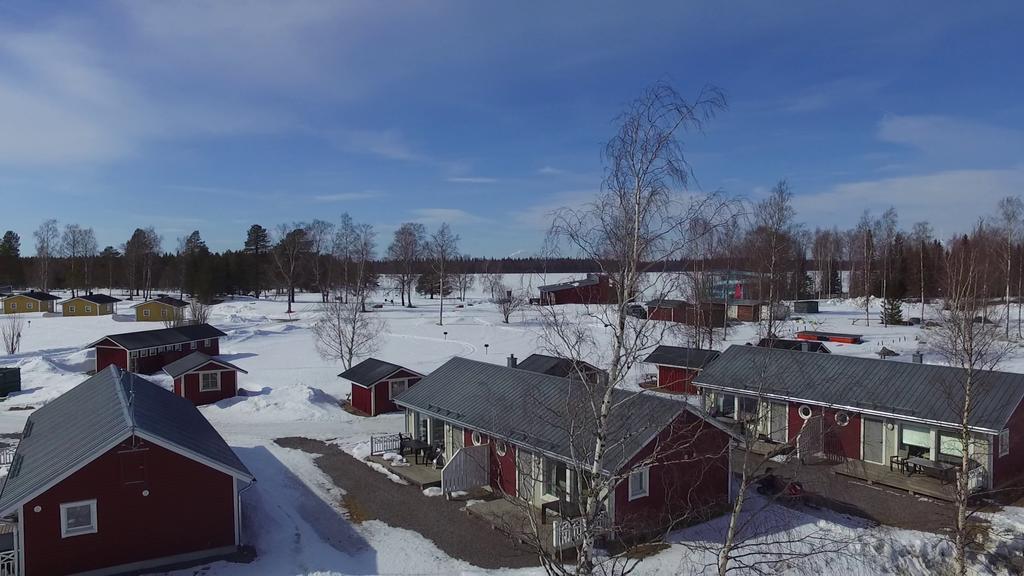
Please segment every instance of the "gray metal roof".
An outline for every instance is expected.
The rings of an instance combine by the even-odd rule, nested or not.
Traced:
[[[417,373],[398,365],[374,358],[368,358],[355,365],[337,376],[351,381],[364,387],[370,387],[400,370],[404,370],[408,372],[416,374]]]
[[[549,375],[563,377],[568,377],[579,376],[581,372],[586,373],[600,371],[600,369],[586,362],[535,353],[529,356],[517,364],[516,368]]]
[[[584,279],[574,280],[569,280],[564,282],[541,286],[537,289],[541,292],[557,291],[560,290],[570,289],[583,286],[589,286],[598,284],[600,280],[600,275],[596,274],[588,274]]]
[[[757,346],[767,348],[813,352],[822,353],[832,353],[822,341],[775,338],[766,338],[759,339]]]
[[[22,296],[39,301],[46,301],[59,300],[59,297],[49,293],[40,291],[32,290],[15,295]]]
[[[103,294],[86,294],[72,297],[60,303],[65,304],[74,300],[82,300],[97,304],[108,304],[120,302],[122,300]]]
[[[964,371],[953,367],[829,354],[810,354],[797,351],[735,345],[730,347],[694,379],[696,385],[778,397],[815,404],[836,406],[887,415],[902,419],[913,419],[941,424],[956,425],[959,420],[957,405],[962,405]],[[1024,374],[990,371],[979,375],[979,388],[969,420],[974,429],[996,432],[1005,427],[1010,416],[1024,398]]]
[[[160,295],[160,296],[141,302],[132,306],[133,309],[149,303],[156,302],[177,308],[187,307],[189,303],[183,300],[165,295]]]
[[[189,372],[210,362],[214,362],[228,368],[244,373],[248,372],[218,357],[212,357],[202,352],[196,351],[165,366],[162,370],[172,377],[176,377]]]
[[[192,324],[175,327],[108,335],[88,345],[90,347],[105,339],[109,339],[125,349],[132,350],[177,344],[226,336],[224,332],[208,324]]]
[[[138,376],[110,366],[35,411],[27,421],[8,476],[0,494],[0,514],[8,514],[18,505],[65,477],[82,465],[96,458],[131,436],[133,430],[140,435],[148,435],[176,450],[197,459],[212,462],[242,477],[252,479],[251,474],[213,427],[190,402]]]
[[[660,345],[645,358],[644,362],[659,365],[697,369],[702,369],[717,358],[721,352],[714,350],[699,349],[664,345]]]
[[[460,425],[567,460],[584,459],[593,452],[592,400],[588,385],[574,380],[457,357],[450,360],[395,399],[400,406],[433,415]],[[636,452],[686,409],[696,410],[684,402],[656,396],[651,393],[619,390],[615,394],[616,407],[612,412],[608,429],[609,444],[604,469],[610,473],[621,469]]]

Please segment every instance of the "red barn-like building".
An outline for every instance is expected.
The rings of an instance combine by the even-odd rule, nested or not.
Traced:
[[[422,378],[421,374],[394,364],[373,358],[369,358],[353,366],[338,376],[353,383],[350,402],[352,407],[370,416],[400,410],[393,400],[396,396],[415,384]]]
[[[576,304],[609,304],[614,303],[615,297],[608,274],[587,274],[586,278],[579,280],[572,280],[556,284],[547,285],[539,287],[540,296],[538,304],[545,305]]]
[[[174,393],[189,400],[197,406],[216,402],[223,399],[235,397],[237,390],[237,372],[246,373],[246,371],[224,360],[197,351],[164,367],[163,371],[174,379]]]
[[[659,345],[643,362],[658,366],[657,390],[676,393],[689,394],[697,394],[698,390],[693,385],[693,380],[704,368],[718,357],[719,351],[673,346]]]
[[[253,476],[216,431],[189,402],[140,377],[110,366],[41,408],[29,416],[0,497],[0,516],[15,525],[15,570],[2,573],[36,576],[133,573],[201,562],[234,554],[241,543],[239,492],[254,482]]]
[[[124,370],[144,374],[152,374],[158,372],[171,363],[197,351],[213,356],[219,354],[219,339],[227,334],[208,324],[194,324],[168,328],[110,335],[88,345],[95,349],[95,369],[97,373],[110,365],[115,365]]]

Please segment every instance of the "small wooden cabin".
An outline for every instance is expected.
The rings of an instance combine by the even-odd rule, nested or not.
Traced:
[[[237,374],[248,372],[222,359],[196,351],[163,367],[163,371],[174,379],[174,393],[189,400],[196,406],[214,403],[223,399],[234,397],[237,393]]]
[[[8,296],[3,301],[3,310],[5,314],[35,312],[54,312],[54,302],[60,298],[46,292],[32,290],[30,291]]]
[[[109,315],[115,313],[116,303],[122,300],[103,294],[93,294],[88,294],[70,298],[59,303],[61,306],[63,316],[90,316]]]
[[[171,321],[183,318],[185,313],[185,309],[189,306],[188,302],[165,295],[161,295],[157,297],[132,306],[136,315],[136,321]]]
[[[370,416],[399,410],[393,399],[418,382],[423,375],[395,364],[369,357],[338,375],[352,383],[350,403],[352,407]]]
[[[243,542],[239,493],[254,482],[253,475],[207,420],[188,401],[143,378],[110,366],[29,415],[0,496],[0,514],[13,528],[15,534],[4,557],[14,557],[4,574],[43,576],[62,574],[130,574],[157,572],[172,566],[182,568],[235,554]]]
[[[687,394],[695,394],[699,392],[692,384],[695,377],[708,365],[718,357],[719,351],[664,345],[660,345],[644,359],[645,363],[656,365],[658,369],[656,390],[674,393]]]
[[[584,279],[568,281],[539,287],[540,296],[537,302],[542,305],[581,304],[609,304],[615,302],[615,296],[608,274],[586,274]]]
[[[175,361],[197,351],[213,356],[219,355],[219,339],[227,334],[208,324],[194,324],[168,328],[110,335],[104,337],[88,345],[95,349],[95,367],[96,373],[112,364],[129,371],[146,374],[153,374]]]

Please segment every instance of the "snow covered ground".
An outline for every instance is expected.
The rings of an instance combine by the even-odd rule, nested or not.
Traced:
[[[236,450],[259,480],[244,496],[246,538],[260,553],[254,564],[214,563],[205,575],[277,574],[462,573],[484,572],[450,557],[420,535],[375,521],[352,524],[347,518],[340,492],[313,463],[310,454],[278,447],[272,439],[295,435],[330,441],[355,454],[365,453],[370,433],[400,431],[404,425],[399,414],[366,419],[344,411],[337,402],[350,394],[349,384],[336,377],[342,366],[318,357],[309,327],[318,310],[318,295],[303,294],[289,316],[283,300],[232,299],[214,306],[211,322],[229,335],[221,343],[221,354],[249,372],[240,376],[240,396],[200,409]],[[502,364],[510,353],[522,358],[538,350],[539,321],[535,311],[519,312],[508,326],[478,287],[460,309],[456,300],[446,300],[444,326],[437,326],[438,300],[418,299],[414,310],[388,304],[376,312],[389,323],[376,356],[427,373],[456,355]],[[40,406],[82,381],[93,366],[92,353],[82,348],[105,334],[159,328],[160,323],[136,323],[126,301],[115,316],[66,318],[53,314],[29,314],[21,352],[13,357],[0,357],[0,365],[16,365],[22,368],[23,391],[0,404],[0,433],[19,433],[30,411],[14,409]],[[802,533],[840,533],[859,542],[841,554],[829,554],[773,567],[778,573],[931,574],[949,557],[950,548],[935,535],[876,526],[824,512],[810,513],[779,507],[771,515],[777,524]],[[875,308],[866,327],[863,312],[854,302],[823,302],[821,313],[786,323],[786,330],[813,329],[864,334],[863,345],[829,345],[834,353],[871,357],[883,345],[904,355],[892,361],[909,361],[911,352],[928,346],[919,342],[925,332],[917,327],[882,327]],[[674,545],[643,562],[641,574],[698,573],[714,559],[705,552],[695,552],[692,543],[712,540],[721,530],[722,518],[673,534]],[[1010,508],[992,517],[993,530],[1020,553],[1024,522],[1024,509]],[[756,324],[730,328],[726,342],[716,343],[715,348],[754,341],[759,337]],[[561,278],[511,277],[512,285],[535,286]],[[1024,350],[1005,362],[1003,369],[1024,371]],[[919,316],[919,309],[908,306],[904,316]],[[938,356],[927,353],[925,362],[939,362]],[[152,378],[169,387],[166,376]],[[540,571],[503,571],[512,574]]]

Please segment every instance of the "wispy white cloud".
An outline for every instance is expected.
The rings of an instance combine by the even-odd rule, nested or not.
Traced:
[[[548,165],[537,170],[538,174],[545,175],[558,175],[566,173],[564,170]]]
[[[857,77],[845,77],[828,82],[814,85],[807,88],[783,103],[783,110],[794,113],[813,112],[829,109],[842,103],[865,99],[874,96],[887,83],[877,78]]]
[[[448,177],[446,180],[453,183],[482,184],[494,183],[499,182],[497,178],[488,177],[458,176],[460,177]]]
[[[389,129],[387,130],[349,130],[337,132],[329,135],[330,139],[338,146],[349,151],[374,155],[394,160],[407,161],[425,161],[426,157],[414,151],[411,145],[400,131]]]
[[[438,225],[442,223],[447,223],[452,225],[459,224],[476,224],[488,222],[488,219],[471,213],[459,208],[420,208],[411,211],[414,220],[427,225]]]
[[[526,207],[521,210],[515,211],[510,214],[511,220],[518,225],[529,230],[540,231],[548,229],[551,225],[555,212],[565,208],[576,208],[595,201],[599,192],[595,190],[575,190],[556,193],[543,201]]]
[[[1024,131],[950,116],[930,115],[887,115],[879,122],[877,136],[881,141],[907,146],[917,151],[930,161],[963,165],[967,164],[1004,165],[1019,162],[1024,155]]]
[[[337,193],[333,194],[317,195],[312,197],[313,201],[321,203],[328,203],[361,200],[379,198],[385,196],[383,192],[368,190],[369,191],[357,192]]]

